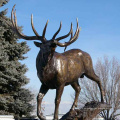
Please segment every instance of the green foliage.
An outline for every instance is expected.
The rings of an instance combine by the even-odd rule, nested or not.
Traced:
[[[26,42],[19,42],[18,44],[18,38],[16,34],[11,30],[10,25],[11,24],[9,19],[5,16],[6,12],[6,10],[1,12],[0,13],[0,114],[12,114],[15,116],[19,117],[23,115],[28,116],[29,116],[33,109],[33,107],[30,103],[30,102],[33,98],[33,94],[27,89],[24,88],[24,87],[29,81],[29,80],[25,75],[27,69],[25,65],[20,63],[20,60],[24,60],[26,57],[23,55],[29,51],[29,47],[26,44]],[[1,6],[8,2],[8,0],[4,0],[0,1],[0,6]]]
[[[0,7],[5,5],[5,4],[9,2],[9,0],[0,0]]]

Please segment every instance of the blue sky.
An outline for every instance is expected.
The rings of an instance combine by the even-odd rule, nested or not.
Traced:
[[[118,0],[83,0],[43,0],[45,1],[39,0],[10,0],[10,2],[1,9],[8,8],[8,12],[7,16],[11,17],[10,16],[13,5],[16,4],[17,16],[18,21],[18,25],[23,26],[23,33],[29,36],[30,35],[34,35],[34,34],[31,28],[30,17],[31,19],[31,14],[33,14],[34,21],[34,25],[36,29],[41,36],[42,32],[42,31],[47,20],[48,18],[49,20],[48,26],[47,28],[46,37],[47,39],[51,39],[52,35],[57,31],[61,20],[62,22],[62,27],[61,31],[58,36],[58,37],[63,35],[69,32],[71,21],[73,24],[73,29],[75,32],[76,26],[76,18],[78,18],[79,24],[79,25],[82,29],[79,36],[78,40],[67,48],[67,50],[74,48],[78,48],[83,50],[89,53],[91,56],[93,60],[93,64],[95,64],[98,58],[105,56],[103,55],[108,55],[109,57],[116,56],[119,60],[120,58],[120,1]],[[29,69],[29,71],[25,74],[30,78],[30,82],[29,87],[34,90],[32,91],[38,92],[41,84],[38,78],[37,78],[35,62],[37,54],[39,50],[39,49],[35,47],[32,41],[28,41],[27,44],[31,49],[27,54],[28,58],[27,60],[21,62],[26,64]],[[71,104],[69,104],[72,100],[70,95],[74,92],[71,87],[66,87],[64,91],[64,93],[62,97],[62,102],[61,106],[66,104],[66,109],[62,110],[62,107],[60,110],[61,112],[65,112],[69,109],[70,105]],[[55,94],[55,90],[50,90],[45,97],[44,100],[48,104],[53,104],[54,102]],[[65,48],[61,48],[59,47],[55,50],[58,52],[63,52]],[[47,112],[50,113],[54,111],[48,108]],[[62,40],[62,42],[69,40],[69,37],[68,39]]]

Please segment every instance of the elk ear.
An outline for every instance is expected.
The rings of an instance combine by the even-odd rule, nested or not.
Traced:
[[[41,44],[43,43],[36,42],[34,41],[35,46],[37,47],[41,47]]]

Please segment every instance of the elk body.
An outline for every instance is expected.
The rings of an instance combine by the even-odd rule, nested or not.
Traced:
[[[51,40],[46,40],[45,35],[46,29],[48,22],[48,20],[46,24],[41,37],[35,29],[33,23],[33,17],[31,17],[31,22],[32,28],[36,36],[27,36],[19,32],[17,25],[16,13],[14,10],[14,6],[11,13],[11,20],[15,31],[19,36],[20,37],[26,40],[40,40],[41,42],[42,43],[36,42],[34,42],[36,46],[40,48],[36,61],[37,74],[42,84],[37,98],[37,113],[38,117],[42,120],[45,120],[45,118],[42,114],[41,109],[41,103],[43,98],[50,88],[51,89],[56,89],[55,108],[54,116],[54,120],[58,120],[58,111],[61,98],[64,88],[67,85],[71,85],[72,87],[75,91],[75,98],[73,104],[70,111],[74,110],[77,105],[77,102],[79,94],[81,89],[79,85],[78,79],[84,77],[84,75],[97,83],[99,87],[101,94],[101,100],[103,103],[103,92],[100,80],[98,76],[94,72],[91,58],[89,54],[83,51],[78,49],[74,49],[67,51],[63,53],[59,53],[55,52],[55,48],[58,46],[62,47],[66,47],[75,41],[76,41],[79,35],[80,29],[79,30],[78,20],[77,23],[77,28],[75,34],[73,35],[72,25],[71,23],[71,28],[69,33],[68,34],[61,37],[57,38],[56,37],[59,32],[61,28],[62,24],[60,22],[60,26],[58,30],[53,36]],[[59,41],[69,36],[70,34],[71,36],[71,37],[69,41],[64,43],[60,43]]]

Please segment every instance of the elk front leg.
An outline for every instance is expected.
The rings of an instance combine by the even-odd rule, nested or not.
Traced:
[[[58,120],[58,113],[59,105],[61,100],[62,92],[63,94],[64,85],[59,86],[56,90],[56,94],[55,103],[55,109],[54,116],[54,120]]]
[[[37,115],[40,120],[46,120],[44,116],[43,115],[41,108],[41,106],[42,100],[46,93],[48,92],[49,88],[46,86],[42,84],[41,88],[40,89],[39,93],[37,97]]]
[[[77,107],[78,99],[81,89],[79,85],[78,81],[71,84],[71,85],[75,91],[75,98],[73,104],[71,108],[71,110],[72,110],[76,109],[74,108]]]

